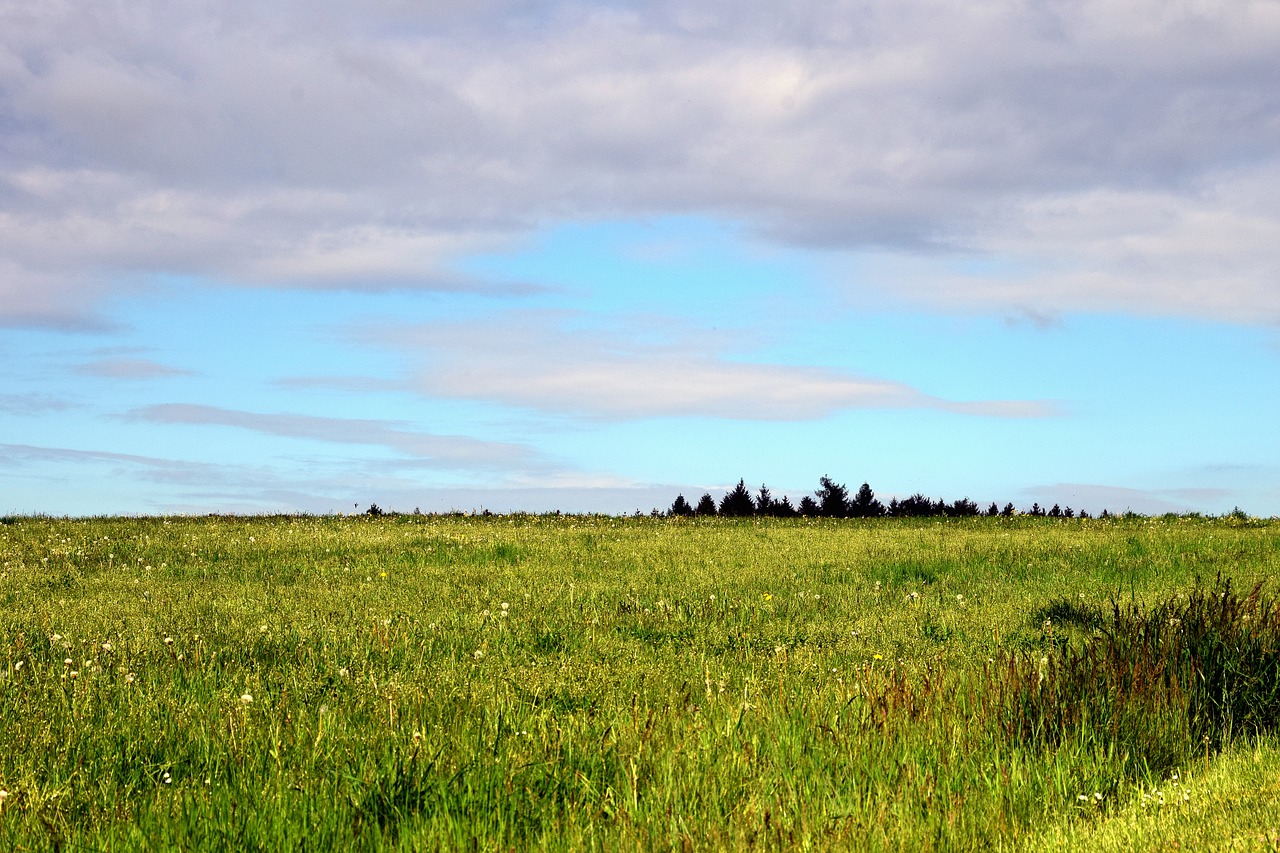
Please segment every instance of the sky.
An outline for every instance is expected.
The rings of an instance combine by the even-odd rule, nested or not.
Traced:
[[[914,495],[1102,511],[1280,514],[1280,4],[1272,0],[1000,0],[575,2],[507,0],[40,1],[0,0],[0,514],[327,513],[365,510],[640,512],[745,483],[799,499],[824,476],[889,497]]]

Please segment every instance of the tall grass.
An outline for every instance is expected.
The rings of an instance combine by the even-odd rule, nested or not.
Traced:
[[[1064,822],[1099,819],[1175,769],[1186,771],[1242,735],[1265,734],[1274,716],[1276,604],[1261,582],[1277,570],[1280,541],[1274,523],[1227,520],[724,521],[584,518],[264,518],[15,520],[0,527],[0,739],[0,848],[19,850],[76,849],[964,849],[1019,845]],[[1196,581],[1223,571],[1252,593]]]

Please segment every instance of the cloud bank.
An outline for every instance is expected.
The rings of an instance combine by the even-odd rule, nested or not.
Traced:
[[[550,222],[694,214],[741,222],[758,238],[830,250],[886,253],[884,287],[910,300],[962,310],[1119,311],[1206,316],[1236,322],[1280,322],[1280,64],[1280,6],[1257,2],[1020,3],[817,3],[695,2],[266,3],[246,10],[210,2],[142,2],[123,7],[56,2],[5,5],[0,17],[0,324],[101,329],[103,298],[178,274],[248,286],[483,291],[492,284],[456,273],[457,258],[495,248]],[[946,274],[946,263],[902,264],[922,257],[1012,257],[1028,272],[1001,276]]]
[[[416,388],[428,397],[479,400],[545,412],[611,420],[628,420],[664,417],[704,417],[756,421],[802,421],[823,418],[844,410],[917,408],[999,418],[1044,418],[1059,413],[1051,402],[1031,400],[956,401],[937,398],[902,383],[861,376],[831,368],[774,364],[730,358],[716,349],[676,336],[662,335],[656,340],[649,328],[583,329],[573,315],[544,312],[526,312],[477,322],[363,329],[358,335],[362,341],[399,349],[411,363],[426,364],[417,374]]]

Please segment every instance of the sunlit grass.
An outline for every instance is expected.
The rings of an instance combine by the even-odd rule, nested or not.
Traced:
[[[1140,807],[1141,795],[1183,768],[1174,753],[1154,770],[1097,729],[1072,724],[1049,740],[1018,736],[1007,724],[1012,685],[1033,683],[1100,633],[1087,614],[1112,612],[1113,601],[1143,612],[1224,574],[1245,591],[1280,569],[1280,527],[1237,519],[819,521],[400,516],[379,518],[12,519],[0,526],[0,734],[11,747],[0,756],[0,847],[15,849],[171,847],[185,849],[570,849],[773,848],[954,849],[1072,842]],[[1217,767],[1216,745],[1193,766],[1202,776]]]

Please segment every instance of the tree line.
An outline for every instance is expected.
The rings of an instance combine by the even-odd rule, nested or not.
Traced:
[[[1012,516],[1019,513],[1011,502],[1001,507],[993,501],[985,510],[967,497],[950,502],[916,494],[903,499],[893,498],[887,505],[878,500],[868,483],[863,483],[852,496],[845,485],[823,475],[818,490],[793,504],[786,495],[777,500],[765,484],[754,495],[747,489],[744,478],[717,503],[710,493],[704,493],[696,504],[690,504],[683,494],[678,494],[667,513],[671,516],[706,516],[743,517],[753,516],[850,518],[907,517],[927,517]],[[1090,518],[1089,513],[1056,504],[1046,510],[1037,503],[1021,514],[1060,518]],[[1109,513],[1104,509],[1100,517],[1108,517]]]

